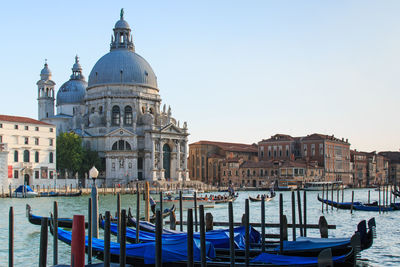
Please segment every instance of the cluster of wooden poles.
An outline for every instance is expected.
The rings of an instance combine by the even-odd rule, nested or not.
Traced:
[[[213,228],[213,226],[229,226],[230,250],[230,262],[231,266],[235,265],[234,227],[238,225],[245,225],[245,265],[248,266],[250,262],[250,245],[249,238],[250,226],[261,228],[261,250],[265,253],[266,246],[266,242],[265,238],[279,238],[280,246],[280,252],[283,253],[283,241],[288,239],[288,228],[292,227],[293,233],[293,240],[296,240],[296,229],[299,229],[300,236],[307,236],[307,228],[320,229],[321,237],[328,237],[328,229],[336,229],[336,225],[328,225],[324,217],[321,217],[318,225],[307,224],[307,212],[306,191],[304,191],[303,200],[303,208],[302,210],[300,191],[297,191],[297,206],[299,223],[296,223],[296,205],[295,192],[292,191],[291,199],[292,215],[292,224],[288,224],[286,216],[283,212],[283,195],[279,194],[279,223],[265,223],[265,199],[262,195],[261,206],[261,223],[250,223],[249,215],[250,215],[249,199],[245,199],[245,212],[243,215],[241,223],[235,223],[233,213],[233,202],[228,202],[228,210],[229,222],[213,222],[212,215],[208,223],[212,226],[207,228],[204,210],[204,206],[201,205],[197,208],[196,198],[196,193],[194,200],[194,210],[191,208],[187,210],[187,221],[183,223],[182,195],[180,192],[180,230],[183,231],[183,224],[187,225],[186,229],[189,241],[193,240],[193,232],[198,230],[197,217],[197,209],[199,210],[200,243],[201,255],[201,266],[206,266],[206,253],[205,232]],[[97,192],[94,187],[93,194],[88,203],[88,250],[87,248],[88,263],[92,264],[92,237],[98,237],[98,215],[96,215],[98,204]],[[121,208],[120,197],[118,194],[117,201],[118,235],[117,240],[120,244],[120,266],[126,266],[126,239],[127,211]],[[71,261],[72,266],[83,266],[85,259],[85,236],[84,223],[79,223],[83,228],[79,233],[80,245],[72,245],[71,254]],[[45,267],[47,262],[48,227],[49,223],[48,218],[43,217],[41,223],[39,267]],[[156,261],[156,266],[161,266],[162,260],[162,239],[161,237],[163,225],[162,210],[162,202],[160,208],[156,210],[156,251],[155,255]],[[105,216],[104,239],[104,266],[110,266],[111,257],[110,250],[110,229],[111,215],[109,211],[105,211]],[[53,265],[58,265],[58,205],[55,200],[53,208],[53,218],[51,219],[53,224]],[[9,226],[9,267],[12,267],[14,262],[13,255],[14,220],[13,207],[10,207]],[[140,216],[140,194],[137,194],[136,221],[136,242],[139,243]],[[193,257],[193,242],[187,242],[187,260],[188,266],[193,266],[194,262]],[[267,234],[264,231],[269,227],[280,227],[279,235]],[[74,215],[74,225],[76,225],[75,217],[84,215]],[[170,221],[170,227],[174,228],[174,224]],[[162,191],[160,192],[160,199],[162,200]],[[75,226],[73,228],[73,244]],[[275,243],[277,241],[267,241]]]
[[[395,203],[395,197],[392,192],[391,188],[394,186],[387,184],[383,185],[379,185],[377,188],[379,193],[378,201],[379,213],[386,211],[381,207],[388,207]],[[322,191],[322,199],[325,200],[329,200],[329,191],[331,192],[331,201],[334,201],[334,187],[333,183],[330,189],[329,188],[329,184],[325,185],[322,185],[323,190]],[[344,187],[342,186],[341,188],[337,187],[336,190],[336,201],[338,204],[337,208],[338,210],[340,205],[339,202],[339,193],[341,190],[341,202],[344,203]],[[353,213],[354,193],[353,189],[352,193],[350,213]],[[368,204],[372,203],[371,202],[370,195],[370,190],[368,190]],[[325,211],[328,212],[329,210],[328,206],[328,202],[326,201],[325,205],[326,205]],[[324,201],[321,204],[321,210],[324,214]],[[331,205],[331,210],[333,210],[333,205]]]

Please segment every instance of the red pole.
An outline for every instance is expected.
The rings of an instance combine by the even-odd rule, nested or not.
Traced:
[[[73,218],[72,238],[71,247],[71,266],[78,267],[84,267],[85,263],[85,225],[84,216],[82,215],[74,215]]]

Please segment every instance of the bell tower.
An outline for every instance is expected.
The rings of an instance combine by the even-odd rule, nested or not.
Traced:
[[[52,73],[48,67],[47,61],[46,59],[44,67],[41,71],[40,75],[40,79],[37,83],[38,89],[38,119],[41,120],[54,116],[54,103],[55,97],[54,92],[55,82],[51,80]]]

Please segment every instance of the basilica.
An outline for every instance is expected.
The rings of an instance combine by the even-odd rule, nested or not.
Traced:
[[[122,9],[120,19],[116,22],[110,44],[110,52],[99,59],[92,69],[87,83],[82,73],[82,69],[77,56],[73,65],[71,78],[61,86],[55,96],[55,84],[52,80],[52,74],[46,61],[40,75],[40,79],[37,83],[38,89],[38,120],[57,125],[57,134],[72,131],[81,136],[85,147],[99,153],[106,170],[101,175],[107,185],[118,183],[127,183],[137,180],[145,180],[154,181],[158,180],[177,181],[188,180],[187,157],[188,128],[186,122],[181,123],[172,117],[171,108],[161,104],[161,100],[156,75],[147,61],[136,53],[129,24],[124,20],[124,14]]]

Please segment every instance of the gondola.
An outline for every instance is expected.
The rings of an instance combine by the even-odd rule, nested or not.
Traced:
[[[397,203],[393,203],[389,206],[383,206],[382,204],[380,207],[376,201],[372,203],[368,204],[365,204],[361,202],[337,202],[325,199],[320,198],[318,193],[317,199],[319,200],[319,201],[334,207],[336,207],[340,209],[344,209],[348,210],[352,208],[350,207],[353,206],[353,210],[366,211],[393,211],[398,210],[400,209],[400,205]]]
[[[215,230],[206,232],[206,241],[211,242],[215,248],[229,248],[229,230],[223,229]],[[245,237],[245,226],[237,227],[234,229],[235,234],[235,246],[239,249],[244,249],[245,247],[244,243]],[[155,242],[155,233],[142,231],[139,231],[139,238],[140,242]],[[187,233],[183,232],[174,232],[172,233],[166,233],[162,235],[163,240],[167,240],[183,238],[187,238]],[[252,227],[250,227],[249,237],[251,243],[260,243],[261,234]],[[135,243],[136,241],[136,229],[126,227],[126,239],[128,242]],[[110,223],[110,230],[113,235],[118,235],[118,225],[114,223]],[[200,233],[194,233],[194,239],[200,239]],[[100,227],[104,229],[104,219],[100,223]]]
[[[261,253],[255,258],[251,259],[250,266],[306,266],[318,266],[318,258],[312,257],[285,256],[266,253]],[[163,266],[187,266],[187,237],[182,238],[162,241],[162,260]],[[126,244],[126,263],[136,266],[154,266],[155,262],[155,257],[154,252],[156,248],[155,242],[148,242],[150,243]],[[214,267],[225,267],[230,266],[230,262],[224,258],[217,258],[212,243],[206,242],[206,250],[207,266]],[[345,254],[336,257],[332,257],[332,261],[338,266],[342,265],[347,266],[354,263],[356,252],[353,248],[349,247]],[[100,260],[104,260],[104,240],[92,238],[92,254]],[[110,242],[110,260],[115,263],[119,263],[120,243]],[[58,239],[71,246],[72,232],[58,228]],[[193,241],[193,246],[194,266],[201,266],[200,259],[200,251],[199,242]],[[235,266],[245,266],[244,262],[244,258],[236,258]],[[85,236],[85,251],[88,252],[88,238]],[[53,226],[50,222],[50,231],[53,235]]]
[[[258,197],[255,198],[250,196],[248,197],[251,202],[260,202],[262,201],[262,197],[260,197],[262,196]],[[265,197],[264,200],[265,198],[265,202],[271,201],[275,196],[276,194],[273,192],[271,192],[271,196],[269,197]]]
[[[41,192],[39,195],[39,197],[77,197],[82,195],[82,190],[78,191],[80,192],[70,193],[54,192],[55,191],[47,192]]]
[[[174,204],[173,205],[172,207],[168,209],[164,209],[163,214],[162,212],[162,217],[165,218],[171,214],[173,212],[175,212],[176,208]],[[149,219],[150,222],[153,223],[154,223],[156,219],[156,215],[154,213]],[[144,219],[143,217],[142,219]]]
[[[238,198],[235,196],[227,196],[229,197],[224,197],[220,199],[216,198],[213,199],[215,200],[212,200],[216,203],[214,204],[222,204],[232,202],[236,200]]]
[[[41,225],[41,219],[44,217],[32,214],[32,212],[31,208],[29,204],[26,204],[26,216],[28,217],[28,221],[33,224],[36,225]],[[72,219],[70,218],[58,218],[58,225],[59,227],[68,228],[72,228]],[[85,225],[86,229],[88,227],[88,223],[86,221]],[[48,221],[50,221],[50,217],[47,217]]]
[[[294,241],[284,241],[284,245],[283,250],[285,255],[300,256],[317,256],[323,250],[328,248],[332,249],[332,253],[336,256],[346,254],[351,242],[351,238],[319,238],[301,237]],[[227,229],[213,230],[206,233],[206,240],[214,245],[218,257],[228,257],[229,253],[229,235]],[[371,246],[373,241],[372,230],[366,231],[366,224],[365,220],[359,223],[357,230],[362,241],[360,246],[360,250],[366,249]],[[244,227],[237,227],[235,230],[235,254],[240,257],[243,257],[245,253],[244,231]],[[260,234],[251,227],[250,230],[250,242],[251,248],[250,253],[250,257],[254,257],[261,253],[260,245]],[[186,238],[186,233],[176,231],[168,232],[163,231],[162,240],[169,240],[179,238]],[[155,232],[139,231],[139,238],[140,242],[155,242]],[[136,229],[126,228],[126,240],[133,243],[136,242]],[[270,253],[280,253],[280,247],[276,244],[269,244],[265,250]],[[118,235],[118,225],[110,223],[110,230],[112,234]],[[199,233],[194,233],[194,239],[199,238]],[[99,226],[104,228],[104,221],[101,221]]]
[[[317,198],[319,201],[329,205],[337,208],[342,209],[348,210],[351,209],[351,202],[337,202],[327,199],[322,199],[318,193]],[[363,203],[359,202],[353,202],[353,206],[356,205],[360,205]]]

